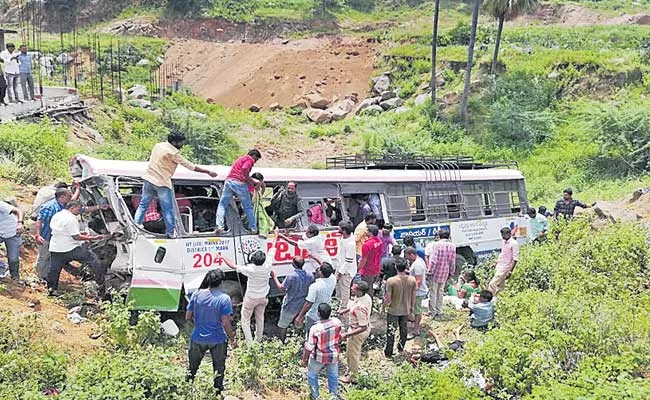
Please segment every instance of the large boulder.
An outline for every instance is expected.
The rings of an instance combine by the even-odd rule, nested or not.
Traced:
[[[381,106],[377,105],[370,105],[370,106],[366,108],[360,112],[360,115],[364,116],[368,115],[369,116],[375,116],[381,114],[384,110]]]
[[[380,102],[380,106],[383,110],[387,110],[394,109],[403,105],[403,101],[401,98],[395,97],[396,98],[391,98],[391,99]]]
[[[332,114],[328,111],[315,108],[310,108],[305,110],[305,114],[310,121],[317,123],[327,123],[331,122],[332,118]]]
[[[336,102],[329,110],[332,114],[332,119],[336,121],[343,119],[350,113],[354,110],[356,103],[350,98],[346,98]]]
[[[149,96],[148,90],[145,86],[136,84],[129,89],[127,91],[127,95],[132,98],[141,99]]]
[[[381,93],[380,98],[381,96],[381,101],[383,101],[391,99],[397,97],[397,94],[393,91],[392,91],[388,90],[390,91],[385,91]]]
[[[329,105],[330,101],[321,95],[317,93],[312,93],[307,95],[306,94],[305,98],[311,108],[321,109],[322,110],[326,109]]]
[[[389,90],[390,86],[390,73],[384,73],[384,74],[378,77],[373,79],[373,92],[378,95]]]
[[[359,104],[355,110],[355,115],[360,113],[367,108],[373,105],[378,105],[381,99],[381,97],[371,97],[373,98],[368,98],[364,100]]]

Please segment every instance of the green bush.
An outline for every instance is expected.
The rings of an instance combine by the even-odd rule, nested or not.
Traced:
[[[145,350],[131,349],[129,353],[117,352],[104,352],[87,357],[78,364],[75,373],[68,380],[67,388],[57,397],[63,400],[119,400],[123,399],[140,400],[185,400],[189,391],[189,385],[185,382],[186,368],[174,362],[176,354],[152,347]]]
[[[48,182],[58,177],[64,178],[69,176],[68,163],[75,151],[68,143],[68,132],[63,126],[55,126],[46,120],[44,120],[38,124],[0,124],[0,176],[4,177],[23,184],[40,184]]]
[[[162,334],[160,328],[160,315],[154,311],[150,311],[138,312],[135,324],[132,324],[132,312],[125,300],[125,295],[114,293],[112,300],[101,303],[101,309],[103,313],[103,317],[100,324],[104,333],[103,337],[106,342],[115,349],[128,350],[139,349],[143,346],[162,343],[165,338]]]

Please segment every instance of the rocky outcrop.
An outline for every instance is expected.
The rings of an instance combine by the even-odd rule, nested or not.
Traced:
[[[307,118],[313,122],[321,124],[324,123],[328,123],[332,121],[332,113],[328,111],[315,108],[310,108],[304,111]]]

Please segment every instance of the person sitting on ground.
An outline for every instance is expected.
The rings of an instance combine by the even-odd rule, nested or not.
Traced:
[[[262,340],[264,324],[264,312],[268,302],[268,295],[270,288],[269,281],[273,260],[275,256],[278,237],[277,234],[267,255],[261,250],[256,251],[250,255],[250,263],[247,265],[236,265],[231,261],[224,257],[223,260],[229,267],[236,270],[246,276],[248,279],[241,312],[241,321],[245,339],[247,343],[252,343],[253,339],[250,327],[250,321],[253,314],[255,315],[255,323],[256,327],[255,336],[255,340],[259,342]]]
[[[349,314],[350,325],[348,331],[342,334],[342,340],[348,340],[347,347],[348,376],[341,378],[341,382],[348,383],[354,382],[358,371],[359,363],[363,344],[370,334],[371,331],[370,318],[372,310],[372,299],[368,294],[369,287],[366,282],[361,281],[352,286],[352,291],[355,297],[355,301],[351,302],[350,307],[340,311],[338,315],[344,315]]]
[[[258,232],[251,195],[249,191],[249,186],[254,186],[258,183],[256,179],[252,178],[250,174],[252,167],[263,157],[258,150],[252,149],[247,154],[240,157],[233,163],[229,174],[224,184],[222,193],[217,210],[216,223],[217,227],[215,232],[219,233],[224,231],[226,212],[234,195],[239,199],[244,212],[248,219],[248,228],[250,232]]]
[[[325,367],[327,372],[328,390],[330,394],[334,399],[338,398],[338,372],[342,323],[336,318],[331,317],[331,306],[327,303],[320,303],[317,308],[319,321],[310,328],[304,348],[301,363],[302,367],[307,367],[307,378],[310,388],[310,397],[315,400],[320,399],[318,377],[321,370]]]
[[[469,321],[470,319],[470,326],[480,330],[487,329],[489,323],[493,322],[494,316],[494,305],[492,301],[493,297],[492,293],[488,290],[481,290],[478,294],[474,294],[472,298],[468,303],[467,308],[463,309],[470,312]]]
[[[297,183],[294,181],[289,181],[286,186],[286,188],[280,188],[274,195],[269,206],[267,207],[267,211],[275,221],[277,227],[282,229],[291,228],[295,228],[297,224],[298,218],[302,213],[301,203],[300,198],[297,192]]]
[[[313,275],[306,272],[303,268],[305,261],[302,256],[295,256],[292,261],[293,272],[286,277],[281,284],[274,270],[271,270],[271,275],[277,288],[285,293],[282,304],[278,324],[280,340],[284,343],[286,338],[287,328],[292,324],[304,305],[310,286],[314,281]]]
[[[465,270],[459,278],[459,282],[455,285],[449,285],[448,288],[447,295],[443,297],[443,303],[453,304],[457,310],[461,310],[468,300],[472,298],[473,294],[480,292],[479,286],[480,282],[478,278],[477,279],[473,270]]]
[[[134,220],[137,225],[142,225],[150,203],[157,196],[165,226],[165,235],[170,238],[176,237],[174,206],[174,188],[171,179],[179,164],[190,170],[206,174],[212,177],[216,177],[217,173],[198,166],[188,161],[181,155],[180,151],[185,144],[186,138],[182,133],[174,132],[168,135],[166,142],[158,143],[153,147],[145,174],[143,178],[144,182],[140,202],[135,214]]]
[[[209,350],[212,358],[214,374],[214,387],[219,394],[224,388],[223,384],[226,364],[227,348],[227,340],[229,339],[233,349],[237,347],[236,339],[233,331],[231,318],[233,311],[231,297],[217,289],[226,278],[223,270],[210,270],[206,275],[200,289],[194,292],[187,307],[186,320],[194,322],[194,328],[192,333],[188,352],[189,364],[187,381],[193,381],[206,351]]]
[[[81,241],[96,241],[104,239],[105,235],[93,235],[80,232],[80,225],[77,217],[81,212],[82,204],[78,201],[70,201],[65,204],[65,209],[55,214],[50,221],[51,233],[51,239],[49,243],[49,250],[51,258],[48,274],[46,279],[48,291],[50,296],[60,296],[58,289],[61,270],[65,264],[71,261],[76,261],[88,264],[98,285],[102,287],[104,283],[104,269],[95,253],[87,247],[81,245]]]
[[[326,236],[320,234],[318,227],[314,225],[310,225],[304,235],[304,239],[296,241],[285,235],[278,232],[278,236],[286,241],[290,244],[308,252],[311,256],[305,266],[305,270],[309,273],[313,273],[318,268],[319,262],[332,264],[332,260],[325,247]]]

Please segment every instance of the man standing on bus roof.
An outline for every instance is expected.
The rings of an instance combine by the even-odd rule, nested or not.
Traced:
[[[368,227],[369,239],[366,240],[362,247],[362,255],[359,264],[359,273],[363,281],[367,282],[369,287],[368,293],[372,298],[374,295],[374,284],[377,280],[381,269],[381,253],[383,244],[379,236],[379,228],[375,225],[369,225]]]
[[[509,278],[517,263],[519,258],[519,246],[517,242],[513,237],[509,227],[505,227],[501,229],[501,235],[504,241],[498,258],[494,276],[490,282],[488,288],[495,296],[505,288],[505,281]]]
[[[257,232],[257,225],[249,186],[255,186],[256,180],[250,176],[251,170],[255,163],[262,158],[261,154],[258,150],[254,149],[249,151],[246,155],[240,157],[233,163],[229,174],[225,182],[217,210],[216,233],[222,232],[224,229],[226,210],[235,194],[240,201],[245,214],[249,222],[249,231],[254,233]]]
[[[449,278],[455,274],[456,266],[456,247],[450,240],[450,232],[447,230],[442,230],[438,232],[439,240],[435,242],[432,248],[428,266],[429,284],[429,312],[432,317],[436,318],[442,315],[442,309],[444,293],[446,284]]]
[[[363,221],[355,228],[354,235],[356,244],[357,258],[360,259],[362,251],[362,247],[365,242],[368,238],[368,225],[375,225],[377,217],[374,213],[371,212],[365,216]]]
[[[150,202],[157,195],[165,224],[165,233],[168,238],[175,238],[174,194],[174,190],[171,178],[174,174],[179,164],[190,170],[206,174],[213,178],[217,176],[217,173],[198,166],[188,161],[181,155],[180,150],[184,146],[186,138],[181,132],[171,132],[167,138],[167,142],[162,142],[155,145],[152,150],[147,169],[143,177],[144,181],[141,200],[135,214],[135,223],[141,227]]]
[[[554,210],[554,219],[557,220],[561,214],[565,219],[570,219],[573,217],[576,207],[585,208],[590,208],[591,206],[574,199],[572,197],[573,192],[571,188],[566,188],[563,193],[563,198],[557,201]]]

